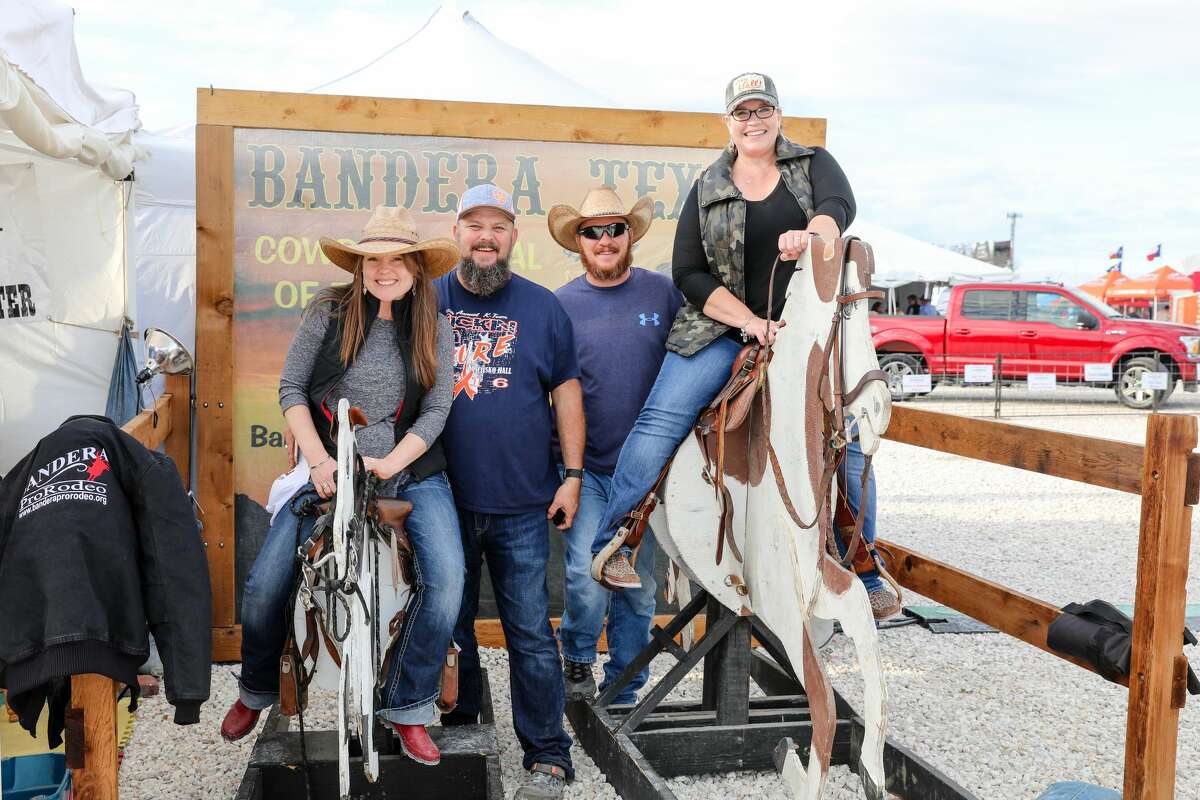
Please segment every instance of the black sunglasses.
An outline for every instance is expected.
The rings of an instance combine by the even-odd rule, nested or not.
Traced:
[[[584,237],[593,240],[601,240],[606,232],[612,238],[617,238],[626,233],[629,227],[626,222],[615,222],[605,225],[595,225],[585,226],[578,229],[578,233]]]

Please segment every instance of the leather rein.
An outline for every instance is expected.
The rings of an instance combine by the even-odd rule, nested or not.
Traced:
[[[811,529],[819,523],[830,488],[845,456],[845,449],[850,439],[846,426],[845,406],[852,403],[870,382],[877,381],[887,382],[887,375],[877,368],[866,372],[852,389],[846,391],[843,337],[845,323],[849,318],[853,304],[863,300],[880,299],[884,296],[880,291],[863,290],[851,293],[846,293],[846,267],[851,243],[857,237],[846,237],[840,251],[839,282],[834,312],[824,346],[821,351],[822,367],[817,383],[823,414],[824,434],[822,452],[823,469],[815,499],[817,510],[811,522],[803,521],[791,499],[778,457],[768,435],[766,439],[766,448],[778,492],[785,507],[794,523],[802,529]],[[866,512],[862,502],[855,518],[854,533],[840,562],[842,566],[850,566],[861,541]],[[769,389],[764,368],[764,398],[761,404],[764,429],[769,431]],[[774,276],[781,259],[777,256],[772,267],[768,287],[768,315],[774,310]],[[865,454],[860,497],[865,497],[872,466],[872,456]],[[769,364],[774,342],[767,341],[765,361]],[[809,248],[821,245],[820,237],[811,237]],[[825,397],[825,387],[829,383],[833,397]],[[830,361],[836,361],[837,369],[831,374]],[[832,552],[837,552],[836,542],[828,542],[833,545]],[[830,537],[836,536],[831,523]]]

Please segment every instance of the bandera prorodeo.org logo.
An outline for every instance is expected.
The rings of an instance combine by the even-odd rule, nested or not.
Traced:
[[[34,471],[30,477],[20,501],[17,518],[21,519],[51,504],[66,501],[96,502],[107,506],[107,485],[99,479],[111,469],[106,452],[102,448],[86,447],[70,451]]]

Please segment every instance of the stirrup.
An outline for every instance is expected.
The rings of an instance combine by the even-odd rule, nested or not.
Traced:
[[[609,558],[619,550],[629,536],[630,528],[622,524],[610,541],[592,560],[590,571],[591,576],[597,583],[602,583],[603,569]]]

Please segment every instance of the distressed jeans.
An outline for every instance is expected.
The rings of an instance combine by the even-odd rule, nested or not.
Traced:
[[[656,380],[636,421],[620,452],[611,482],[607,503],[598,525],[592,547],[593,554],[599,553],[613,538],[623,517],[633,510],[652,486],[660,472],[692,428],[701,411],[710,403],[729,379],[731,368],[742,346],[726,336],[721,336],[689,358],[668,351]],[[622,546],[621,553],[630,554],[630,549]]]
[[[442,717],[443,724],[477,723],[482,704],[482,674],[475,630],[482,565],[486,560],[509,656],[511,706],[515,731],[524,753],[523,766],[528,771],[536,762],[562,767],[573,780],[570,752],[571,740],[564,728],[565,687],[558,647],[550,622],[548,586],[549,528],[544,511],[507,515],[474,512],[460,507],[458,511],[466,565],[466,584],[454,639],[460,645],[459,702],[455,710]]]
[[[418,580],[407,606],[405,633],[386,684],[381,713],[390,720],[404,724],[426,724],[432,720],[442,664],[449,647],[463,592],[465,570],[458,524],[451,493],[444,472],[408,484],[397,492],[397,496],[414,504],[405,526],[414,550]],[[298,513],[305,500],[320,500],[311,484],[306,485],[278,514],[247,578],[242,607],[242,668],[239,697],[251,709],[266,709],[278,700],[279,661],[291,622],[288,601],[299,577],[295,557],[297,547],[311,535],[316,518]]]
[[[440,676],[460,610],[465,582],[465,564],[457,512],[446,476],[440,472],[421,481],[410,483],[399,490],[398,497],[413,504],[413,509],[404,526],[414,551],[416,584],[407,604],[403,634],[381,693],[379,715],[390,722],[409,725],[425,725],[434,721]]]
[[[614,681],[649,642],[655,607],[656,584],[653,575],[656,548],[653,531],[647,527],[638,556],[636,570],[642,582],[642,588],[613,592],[605,588],[591,578],[592,545],[596,528],[607,505],[612,477],[585,470],[578,509],[571,528],[562,533],[565,541],[565,607],[558,633],[564,659],[568,661],[591,664],[596,661],[596,647],[607,618],[607,639],[609,656],[605,665],[601,691]],[[637,702],[637,692],[647,681],[650,672],[647,666],[632,680],[615,700],[616,704],[631,704]]]

